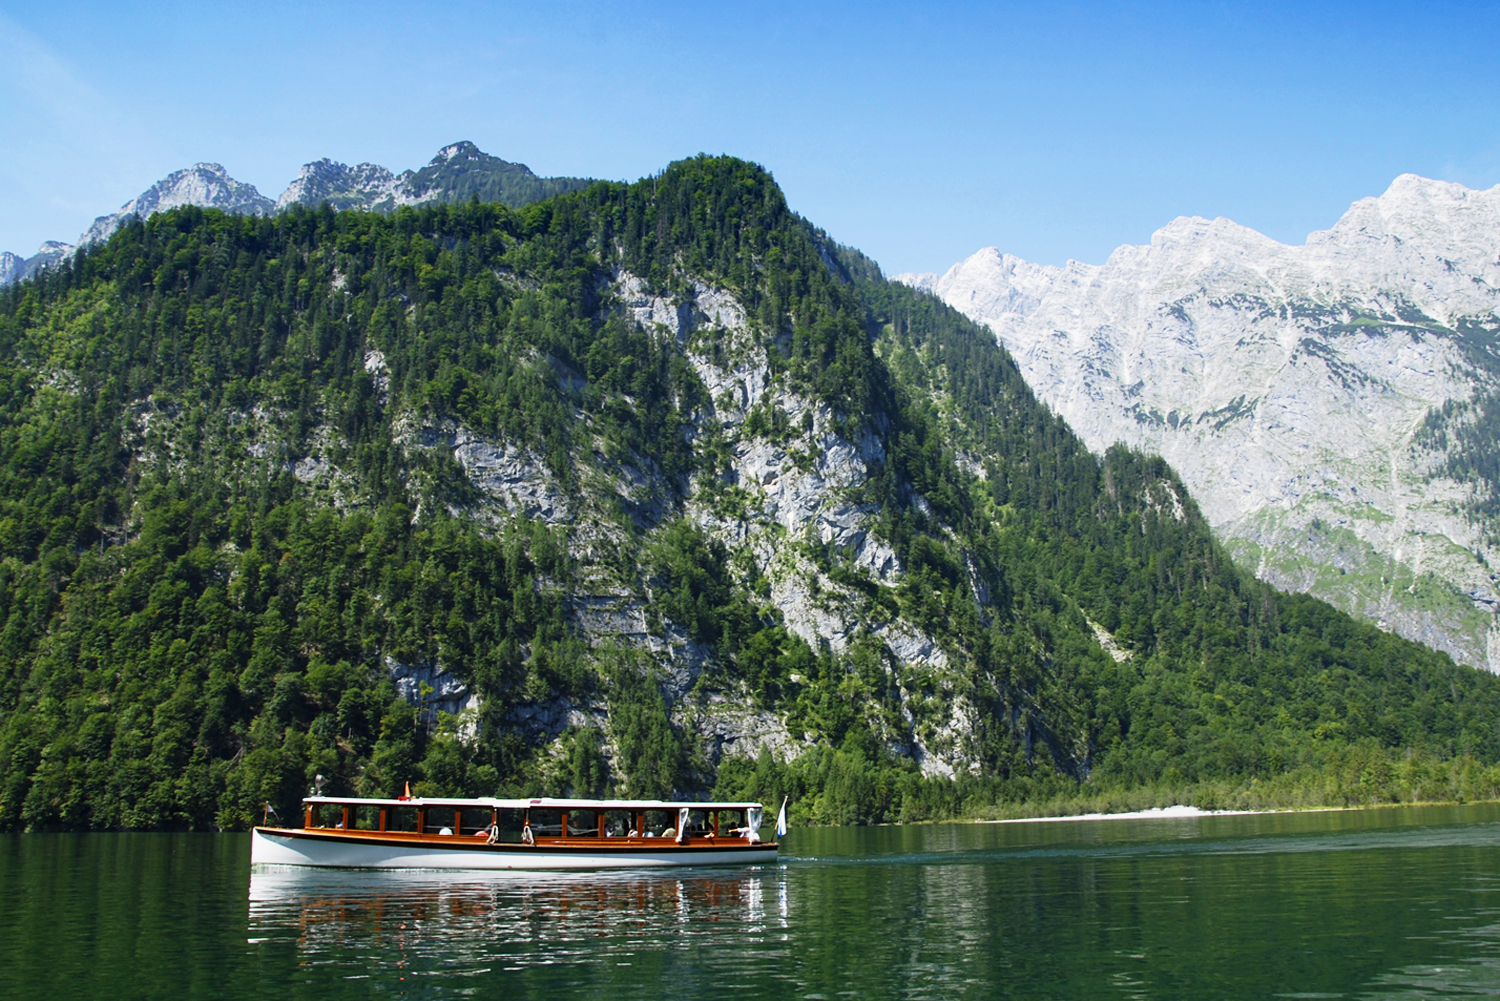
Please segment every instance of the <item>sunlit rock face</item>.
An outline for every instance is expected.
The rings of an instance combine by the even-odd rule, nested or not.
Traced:
[[[1379,197],[1356,202],[1332,229],[1311,234],[1303,246],[1287,246],[1226,219],[1179,218],[1154,234],[1149,246],[1122,246],[1102,265],[1040,266],[987,247],[940,275],[898,275],[988,325],[1013,354],[1034,391],[1064,417],[1095,450],[1119,441],[1163,455],[1178,470],[1227,546],[1263,579],[1288,589],[1307,591],[1471,664],[1500,670],[1496,628],[1495,531],[1484,505],[1496,496],[1495,484],[1480,475],[1495,454],[1481,423],[1500,381],[1495,332],[1500,325],[1500,186],[1485,192],[1406,174]]]
[[[200,163],[185,169],[173,172],[121,207],[117,212],[99,217],[80,238],[79,244],[84,245],[106,239],[132,216],[147,218],[153,214],[188,205],[243,214],[266,214],[275,208],[274,201],[261,195],[254,185],[236,181],[220,164]]]

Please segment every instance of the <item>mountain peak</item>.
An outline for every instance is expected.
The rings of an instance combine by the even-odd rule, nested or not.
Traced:
[[[395,201],[398,179],[386,167],[364,162],[353,167],[325,158],[305,164],[276,202],[275,211],[282,211],[293,204],[316,206],[326,201],[338,210],[354,208],[359,209],[390,208]]]
[[[1460,183],[1429,178],[1409,172],[1397,176],[1378,200],[1382,201],[1403,200],[1418,198],[1429,200],[1441,199],[1448,200],[1463,200],[1472,195],[1485,193],[1483,189],[1472,189]]]
[[[1459,183],[1437,180],[1406,172],[1396,178],[1382,195],[1357,200],[1332,228],[1309,235],[1308,244],[1345,244],[1396,239],[1445,254],[1458,253],[1465,259],[1494,257],[1494,234],[1500,227],[1500,185],[1487,189],[1473,189]]]
[[[537,176],[524,164],[514,163],[484,152],[472,142],[465,140],[443,147],[421,171],[414,172],[418,176],[434,170],[484,170],[513,172],[531,176]]]
[[[275,203],[261,195],[253,185],[237,181],[218,163],[203,162],[171,173],[125,204],[115,213],[99,217],[80,238],[80,245],[106,240],[132,215],[146,216],[186,205],[192,205],[248,214],[265,214],[275,209]]]
[[[430,162],[434,164],[441,163],[449,163],[456,159],[463,160],[498,159],[490,157],[478,148],[473,142],[465,140],[443,147]]]

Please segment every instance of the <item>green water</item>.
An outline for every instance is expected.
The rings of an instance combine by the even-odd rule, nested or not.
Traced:
[[[1500,995],[1500,806],[1195,819],[792,831],[780,864],[763,868],[540,876],[281,869],[251,874],[246,835],[15,835],[0,837],[0,996],[47,998],[417,997],[587,998],[1413,998]]]

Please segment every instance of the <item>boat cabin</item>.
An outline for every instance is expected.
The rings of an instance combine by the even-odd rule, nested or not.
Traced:
[[[512,799],[469,799],[427,798],[368,799],[314,796],[304,799],[303,830],[331,833],[394,834],[422,838],[482,839],[489,844],[543,845],[593,840],[619,845],[623,842],[692,844],[736,842],[753,844],[760,843],[759,829],[763,819],[763,805],[749,802],[674,802],[650,800]]]

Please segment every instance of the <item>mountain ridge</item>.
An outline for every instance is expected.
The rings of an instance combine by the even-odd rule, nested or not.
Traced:
[[[1026,371],[1028,382],[1098,450],[1118,441],[1163,454],[1174,464],[1230,548],[1278,586],[1310,591],[1406,635],[1437,645],[1464,662],[1496,669],[1493,529],[1479,510],[1495,487],[1476,470],[1486,469],[1486,447],[1464,432],[1493,395],[1497,376],[1493,339],[1500,298],[1500,186],[1482,192],[1406,174],[1380,196],[1356,201],[1334,226],[1287,246],[1228,220],[1181,217],[1154,233],[1149,245],[1120,247],[1101,265],[1038,266],[987,247],[942,275],[902,275],[895,279],[927,289],[992,328]],[[1461,454],[1446,444],[1462,440],[1470,441]]]
[[[424,167],[395,174],[385,167],[365,162],[353,167],[325,158],[305,164],[276,200],[263,196],[254,185],[235,180],[219,163],[201,163],[170,173],[114,212],[97,218],[73,244],[47,240],[30,259],[7,251],[0,258],[0,286],[25,278],[70,256],[78,247],[104,241],[129,219],[187,205],[260,215],[284,212],[294,203],[314,207],[327,200],[337,211],[350,208],[385,212],[429,202],[462,201],[474,196],[515,207],[587,186],[593,180],[577,178],[539,178],[525,165],[512,163],[485,153],[471,142],[462,141],[443,147]]]

